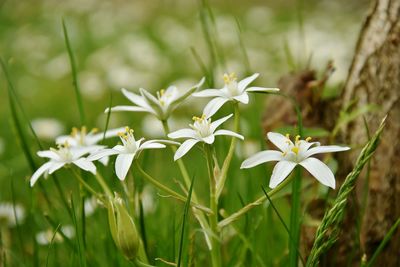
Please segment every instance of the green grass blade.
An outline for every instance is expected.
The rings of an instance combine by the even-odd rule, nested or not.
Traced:
[[[70,61],[72,76],[72,80],[73,86],[75,90],[76,98],[80,115],[81,125],[85,125],[85,117],[83,103],[80,90],[78,79],[76,64],[74,55],[71,46],[68,33],[67,27],[64,19],[62,19],[63,34],[64,34],[65,43],[68,53]]]
[[[249,75],[251,72],[250,62],[248,57],[247,50],[246,50],[242,36],[242,31],[239,19],[236,16],[235,19],[237,27],[237,32],[239,44],[241,51],[243,55],[243,60],[245,67],[246,73]]]
[[[369,261],[368,262],[367,267],[371,267],[375,265],[374,264],[377,258],[384,248],[385,246],[390,240],[393,236],[397,228],[399,227],[400,223],[400,218],[397,219],[397,220],[390,229],[387,233],[384,238],[375,251],[373,255]]]
[[[85,267],[86,265],[85,257],[84,252],[84,248],[82,244],[81,235],[79,227],[79,222],[78,224],[75,208],[73,197],[71,194],[71,207],[73,218],[73,223],[75,228],[76,238],[77,249],[79,261],[81,267]]]
[[[268,200],[272,208],[278,217],[280,221],[284,227],[288,234],[290,240],[294,239],[293,238],[291,233],[288,227],[284,221],[282,217],[278,211],[273,203],[271,198],[269,196],[264,187],[262,185],[262,189]],[[301,254],[298,245],[297,248],[297,252],[303,265],[304,267],[305,265],[305,261]]]
[[[373,155],[379,144],[381,134],[385,125],[386,116],[372,138],[364,147],[361,152],[352,171],[347,176],[339,191],[331,209],[326,212],[316,233],[316,237],[307,261],[307,267],[311,267],[318,266],[321,255],[325,253],[337,240],[340,232],[340,227],[347,204],[348,199],[355,186],[356,181],[364,167]]]
[[[104,128],[104,132],[102,142],[103,144],[106,138],[106,133],[109,127],[109,124],[111,115],[112,99],[112,93],[110,93],[110,100],[109,104],[108,109],[106,120],[105,126]]]
[[[46,258],[46,267],[48,266],[50,253],[54,243],[54,240],[61,226],[61,224],[58,224],[57,228],[54,230],[49,246]]]
[[[182,224],[180,240],[178,254],[178,258],[177,267],[180,267],[181,265],[183,248],[184,244],[184,235],[185,231],[186,219],[189,213],[189,211],[191,199],[195,177],[193,176],[191,184],[189,190],[187,199],[185,203],[184,210],[184,212],[182,220]]]

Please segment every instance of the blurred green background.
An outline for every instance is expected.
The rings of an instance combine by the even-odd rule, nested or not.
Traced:
[[[222,82],[222,74],[227,71],[237,73],[240,78],[247,73],[259,72],[261,76],[256,82],[260,86],[275,87],[280,76],[293,70],[293,65],[304,66],[311,57],[311,67],[321,71],[332,58],[337,69],[328,82],[328,87],[337,88],[345,79],[363,17],[368,7],[368,1],[210,1],[206,7],[199,1],[128,1],[74,0],[68,1],[46,0],[21,1],[3,0],[0,4],[0,55],[7,65],[20,101],[44,147],[54,146],[54,136],[69,133],[72,126],[81,127],[72,81],[71,70],[62,30],[61,18],[65,18],[78,69],[78,74],[88,126],[104,129],[106,122],[104,110],[109,104],[111,94],[113,106],[130,104],[119,91],[122,87],[135,91],[142,87],[154,92],[173,84],[185,89],[205,75],[194,55],[193,50],[208,68],[213,62],[202,26],[202,16],[206,17],[212,35],[218,43],[220,57],[212,70],[217,88]],[[42,187],[29,188],[30,170],[22,152],[13,124],[8,102],[7,83],[4,75],[0,75],[0,202],[17,202],[25,208],[26,217],[19,227],[7,228],[12,266],[43,266],[50,248],[36,244],[36,233],[52,228],[43,215],[49,213],[53,220],[64,225],[72,223],[65,210],[53,183],[42,179]],[[244,157],[266,147],[260,124],[265,96],[252,96],[251,105],[243,107],[242,133],[248,140],[239,146],[237,155],[232,166],[221,206],[230,213],[261,195],[260,184],[268,185],[268,171],[263,166],[250,171],[239,171],[238,166]],[[243,241],[231,231],[225,234],[233,239],[224,249],[225,258],[234,260],[241,256],[251,266],[260,266],[260,260],[267,265],[284,266],[287,243],[287,235],[271,209],[258,208],[237,224],[254,246],[249,251],[242,252]],[[158,257],[173,261],[178,241],[183,206],[158,195],[156,190],[142,183],[140,177],[135,177],[134,191],[142,196],[144,207],[148,206],[144,217],[146,236],[151,257]],[[105,209],[100,209],[86,220],[88,265],[93,266],[114,266],[127,264],[117,252],[109,236]],[[181,180],[177,167],[173,163],[171,150],[145,153],[142,159],[144,168],[171,187],[179,188],[175,180]],[[110,128],[128,125],[134,129],[137,136],[153,138],[162,136],[161,125],[151,116],[138,113],[116,113],[111,115]],[[205,168],[197,167],[205,163],[199,150],[194,150],[184,158],[192,174],[196,176],[196,189],[205,196],[208,187]],[[192,98],[175,113],[171,125],[173,130],[191,123],[191,115],[199,115],[206,101]],[[52,248],[49,266],[76,266],[77,259],[71,248],[63,242]],[[76,191],[76,183],[64,169],[58,176],[66,196]],[[196,260],[206,262],[208,256],[202,234],[197,232],[195,238],[200,249],[196,250]],[[221,161],[228,149],[229,139],[219,138],[216,144],[218,155]],[[118,192],[124,190],[109,167],[105,172],[109,182]],[[288,215],[288,201],[281,197],[276,203],[285,219]],[[31,152],[35,153],[38,148],[25,123],[24,127]],[[233,112],[228,104],[215,117]],[[284,47],[288,46],[295,61],[291,64]],[[48,193],[51,205],[44,200],[43,189]],[[36,164],[42,164],[41,160],[35,157]],[[193,217],[191,231],[196,227]],[[117,140],[109,140],[108,144],[113,145]]]

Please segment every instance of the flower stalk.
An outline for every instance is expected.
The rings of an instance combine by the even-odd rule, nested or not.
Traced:
[[[211,238],[212,247],[211,251],[212,265],[213,267],[217,267],[221,266],[221,255],[219,235],[218,220],[218,202],[216,192],[216,182],[214,174],[213,159],[211,149],[211,145],[205,144],[204,148],[205,148],[209,178],[210,192],[210,207],[213,213],[209,217],[209,222],[211,230],[213,234]]]
[[[227,155],[224,161],[219,178],[217,181],[216,190],[216,194],[217,202],[219,198],[224,187],[231,161],[235,150],[237,141],[237,138],[233,137],[232,136],[230,147]],[[236,102],[232,105],[234,105],[234,132],[239,132],[240,122],[240,117],[239,106],[238,102]]]
[[[136,162],[135,163],[136,167],[143,177],[152,184],[156,187],[165,192],[169,194],[173,197],[179,200],[184,202],[186,201],[186,197],[180,194],[166,186],[161,183],[155,179],[143,170],[136,160]],[[200,205],[193,201],[191,201],[191,205],[196,208],[201,210],[209,214],[213,214],[211,210],[201,205]]]

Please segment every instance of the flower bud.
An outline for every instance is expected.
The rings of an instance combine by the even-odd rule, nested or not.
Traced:
[[[137,255],[140,242],[137,230],[134,222],[131,216],[130,216],[122,199],[116,194],[115,199],[110,199],[107,206],[108,210],[108,215],[110,230],[114,241],[116,245],[121,251],[124,255],[124,256],[130,260],[134,259]]]

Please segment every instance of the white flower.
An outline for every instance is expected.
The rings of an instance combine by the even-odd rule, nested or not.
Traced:
[[[171,86],[164,90],[164,89],[157,92],[156,96],[154,96],[146,90],[142,88],[139,89],[140,95],[131,92],[123,88],[121,89],[126,98],[136,105],[134,106],[120,106],[112,107],[110,111],[122,111],[143,112],[147,112],[157,116],[160,120],[164,120],[168,118],[173,110],[183,101],[187,98],[205,82],[203,77],[200,82],[189,89],[185,92],[180,92],[176,86]],[[105,112],[109,112],[109,109],[106,109]]]
[[[243,136],[232,131],[228,130],[216,130],[220,125],[230,118],[233,114],[227,116],[213,122],[211,122],[211,118],[207,119],[205,115],[201,117],[193,117],[194,123],[189,125],[192,128],[186,128],[178,130],[169,134],[168,133],[168,137],[173,139],[182,138],[188,138],[177,150],[174,156],[175,161],[185,155],[195,144],[199,142],[203,142],[208,144],[212,144],[215,140],[215,136],[222,135],[226,135],[235,137],[243,140],[245,138]]]
[[[267,135],[269,140],[282,151],[270,150],[259,152],[247,159],[242,163],[241,168],[250,168],[263,163],[271,161],[278,161],[275,167],[274,167],[269,186],[273,189],[286,178],[299,163],[302,166],[321,183],[334,189],[335,187],[335,182],[334,175],[327,165],[318,159],[310,156],[321,153],[336,152],[349,150],[351,148],[333,145],[329,146],[320,146],[320,143],[316,142],[309,142],[311,138],[307,138],[306,140],[300,140],[300,136],[296,136],[295,144],[290,140],[289,135],[284,136],[278,133],[269,132]]]
[[[97,151],[88,157],[89,161],[98,160],[104,157],[112,155],[118,155],[116,159],[115,168],[116,173],[117,177],[121,180],[125,179],[128,172],[133,161],[139,154],[142,150],[149,149],[153,149],[166,148],[165,144],[180,144],[175,142],[164,140],[151,140],[144,142],[144,137],[136,141],[133,134],[133,130],[126,127],[125,133],[120,133],[120,138],[122,142],[122,145],[117,145],[110,149],[104,149]]]
[[[0,228],[4,225],[10,227],[12,227],[16,225],[18,220],[18,224],[21,224],[25,218],[25,211],[23,207],[19,204],[13,205],[13,203],[5,202],[4,203],[0,203]]]
[[[76,127],[72,128],[72,131],[70,135],[66,135],[60,136],[56,138],[56,144],[65,144],[66,141],[71,147],[93,147],[92,153],[96,151],[95,147],[99,149],[104,148],[101,146],[96,146],[98,142],[104,138],[102,137],[109,138],[118,136],[118,133],[124,130],[124,128],[120,128],[108,130],[105,133],[103,132],[98,133],[98,129],[94,128],[89,133],[84,125],[80,130]],[[103,165],[107,165],[108,161],[108,157],[103,157],[100,161]]]
[[[73,164],[86,171],[88,171],[94,174],[96,173],[96,168],[94,164],[89,160],[83,156],[87,154],[103,148],[104,146],[73,147],[72,147],[66,142],[66,143],[62,145],[58,144],[58,149],[51,148],[50,150],[41,151],[37,152],[38,156],[51,159],[42,165],[32,176],[30,180],[30,185],[33,186],[41,175],[45,173],[48,174],[52,174],[52,173],[66,165]]]
[[[38,118],[33,120],[32,120],[31,124],[37,136],[42,139],[47,140],[53,140],[53,139],[64,131],[64,125],[59,121],[55,119],[51,118]]]
[[[247,88],[251,82],[253,82],[259,75],[259,73],[256,73],[238,82],[235,73],[229,74],[223,74],[224,83],[224,87],[220,89],[206,89],[199,92],[193,94],[193,96],[198,97],[214,97],[205,107],[203,112],[208,118],[215,114],[226,102],[231,101],[236,101],[244,104],[248,104],[249,100],[248,92],[276,92],[280,90],[277,88],[251,87]]]

